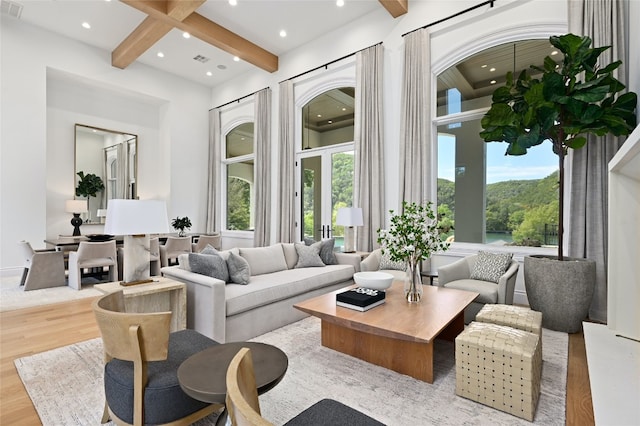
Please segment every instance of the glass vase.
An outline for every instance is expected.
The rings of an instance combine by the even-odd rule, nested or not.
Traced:
[[[422,285],[421,276],[418,262],[407,262],[406,276],[405,278],[404,289],[405,297],[408,303],[416,303],[420,302],[423,293],[423,289]]]

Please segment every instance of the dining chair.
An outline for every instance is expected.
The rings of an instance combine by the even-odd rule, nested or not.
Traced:
[[[18,244],[23,255],[24,259],[24,268],[21,280],[20,285],[24,291],[35,290],[45,288],[61,286],[65,286],[65,274],[64,253],[53,249],[43,250],[34,250],[28,241],[20,241]]]
[[[93,311],[103,340],[105,405],[101,422],[105,423],[111,418],[118,425],[189,425],[223,408],[222,404],[211,404],[193,399],[183,392],[178,381],[177,370],[181,363],[194,354],[218,343],[192,330],[187,329],[170,333],[171,312],[137,313],[126,313],[123,291],[118,291],[99,298],[93,302]]]
[[[192,243],[192,251],[195,253],[200,253],[208,245],[210,245],[217,250],[221,250],[221,235],[217,234],[212,235],[200,235],[195,243]]]
[[[180,254],[188,253],[192,253],[191,236],[181,237],[177,237],[169,236],[164,245],[160,245],[160,258],[162,267],[177,263],[177,259]],[[170,262],[175,258],[175,263]]]
[[[80,290],[82,283],[83,269],[98,269],[102,275],[103,268],[108,267],[109,281],[116,281],[118,277],[117,253],[115,240],[102,242],[90,242],[84,241],[80,242],[77,251],[69,252],[68,269],[69,267],[69,286],[75,289]]]
[[[227,369],[226,380],[227,393],[226,400],[226,407],[232,426],[273,426],[273,424],[261,416],[260,407],[251,352],[249,348],[244,347],[239,350],[232,360]],[[285,426],[319,426],[323,425],[330,426],[384,426],[382,423],[352,408],[332,399],[323,399],[305,410],[287,422]]]

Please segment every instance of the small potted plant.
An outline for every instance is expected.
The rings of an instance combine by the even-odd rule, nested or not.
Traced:
[[[172,220],[171,224],[173,228],[179,231],[179,236],[182,237],[186,236],[185,228],[186,229],[190,229],[192,225],[192,224],[189,218],[185,216],[186,217],[180,218],[182,217],[176,217],[176,218]]]

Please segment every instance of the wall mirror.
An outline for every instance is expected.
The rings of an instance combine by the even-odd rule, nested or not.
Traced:
[[[88,197],[88,211],[85,215],[84,220],[89,223],[99,223],[98,210],[106,209],[109,199],[135,199],[137,195],[137,136],[119,131],[105,129],[79,124],[75,124],[75,155],[74,192],[80,180],[78,172],[83,172],[84,175],[93,174],[100,177],[104,185],[104,190],[97,192],[95,197]],[[86,198],[80,195],[75,198]]]

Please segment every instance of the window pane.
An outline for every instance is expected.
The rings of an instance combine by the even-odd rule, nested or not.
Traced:
[[[339,208],[353,206],[354,159],[354,151],[335,153],[331,155],[332,163],[332,174],[331,178],[332,182],[331,228],[333,231],[332,235],[335,239],[335,247],[340,250],[344,245],[344,226],[336,226],[336,216]]]
[[[496,88],[504,84],[506,73],[512,71],[516,76],[524,69],[529,69],[529,65],[543,66],[545,57],[551,54],[556,62],[561,61],[561,53],[553,54],[555,48],[546,40],[524,40],[500,45],[490,48],[471,56],[446,70],[437,77],[437,115],[440,116],[482,108],[489,107],[491,103],[491,95]]]
[[[312,99],[302,110],[303,119],[302,134],[302,150],[327,146],[354,141],[354,105],[355,87],[343,87],[338,89],[332,89]]]
[[[252,160],[240,162],[227,165],[227,220],[226,229],[231,230],[253,230],[253,218],[252,216],[254,200],[254,194],[253,175],[254,165]]]
[[[253,153],[253,144],[254,122],[240,124],[229,132],[226,137],[226,143],[225,145],[226,149],[225,154],[227,159],[240,156],[251,154]]]
[[[448,125],[438,126],[438,210],[444,230],[458,242],[501,244],[552,245],[556,243],[554,235],[558,211],[557,174],[557,156],[552,152],[550,143],[546,142],[529,150],[529,154],[522,156],[505,156],[506,143],[486,143],[479,137],[480,119],[463,122],[457,129]]]

